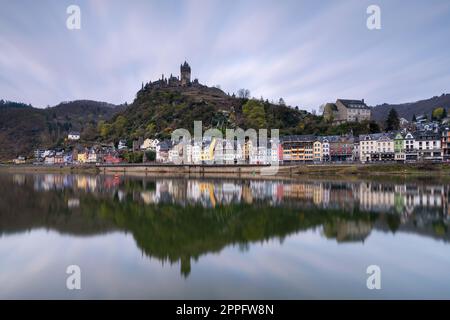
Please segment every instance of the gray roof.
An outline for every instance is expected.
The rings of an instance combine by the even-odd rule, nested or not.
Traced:
[[[300,142],[311,141],[315,141],[316,139],[317,138],[313,135],[292,135],[290,136],[285,136],[280,138],[280,141],[283,142]]]
[[[341,99],[336,100],[340,102],[348,108],[353,109],[371,109],[365,104],[364,100],[343,99],[342,99]]]

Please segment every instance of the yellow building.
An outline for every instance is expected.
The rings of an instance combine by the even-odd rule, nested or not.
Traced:
[[[84,153],[78,153],[77,157],[77,161],[80,163],[86,163],[88,159],[88,155],[85,151]]]
[[[201,153],[201,160],[204,161],[212,163],[214,160],[214,153],[216,142],[216,138],[213,138],[210,144],[203,148],[202,152]]]
[[[315,162],[322,162],[323,160],[322,143],[320,140],[318,140],[314,142],[313,147],[313,157]]]

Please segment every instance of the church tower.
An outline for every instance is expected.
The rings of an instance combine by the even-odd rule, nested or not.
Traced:
[[[180,67],[180,71],[181,76],[180,78],[182,87],[187,85],[190,84],[191,74],[191,69],[188,63],[185,61]]]

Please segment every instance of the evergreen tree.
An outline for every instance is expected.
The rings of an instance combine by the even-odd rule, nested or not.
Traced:
[[[386,131],[391,131],[398,130],[400,127],[400,121],[397,113],[395,109],[393,107],[390,111],[386,120]]]

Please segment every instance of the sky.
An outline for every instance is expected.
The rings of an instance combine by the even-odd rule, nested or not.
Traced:
[[[326,102],[332,102],[339,98],[364,99],[368,105],[410,102],[450,92],[450,0],[413,1],[391,0],[331,0],[327,1],[273,0],[186,0],[182,1],[116,0],[67,1],[63,0],[0,0],[0,99],[30,103],[36,107],[43,107],[77,99],[89,99],[114,103],[132,102],[142,83],[158,79],[163,75],[179,75],[180,64],[186,60],[192,67],[192,77],[209,86],[217,85],[230,94],[242,88],[249,89],[252,96],[277,101],[281,97],[290,105],[311,111]],[[381,29],[371,31],[367,26],[367,7],[374,4],[380,7]],[[70,15],[66,10],[69,5],[78,5],[81,13],[81,29],[67,29],[66,23]]]

